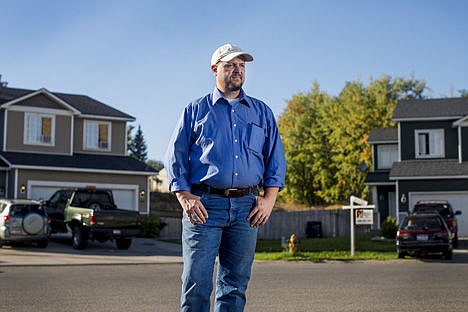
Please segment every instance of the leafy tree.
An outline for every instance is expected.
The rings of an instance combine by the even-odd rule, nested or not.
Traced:
[[[413,79],[394,78],[383,76],[377,80],[371,80],[369,87],[358,81],[348,82],[338,96],[331,97],[319,90],[318,84],[314,84],[311,93],[294,95],[278,120],[287,160],[286,188],[280,198],[300,203],[313,204],[345,202],[350,195],[365,197],[366,191],[364,185],[365,173],[360,170],[362,163],[370,167],[371,157],[371,149],[366,143],[370,129],[395,126],[391,120],[392,114],[398,100],[402,99],[423,98],[426,87],[425,82]]]
[[[129,148],[130,156],[135,158],[141,161],[146,162],[147,158],[147,148],[145,140],[140,125],[139,125],[135,135],[132,139]]]
[[[460,89],[462,90],[458,90],[460,98],[461,97],[468,97],[468,90],[466,89]]]
[[[329,98],[326,94],[320,92],[318,84],[314,84],[313,89],[311,94],[300,94],[296,95],[290,100],[286,109],[280,117],[278,122],[283,141],[287,164],[286,189],[281,193],[282,198],[298,202],[314,203],[322,201],[316,192],[322,188],[317,184],[321,182],[318,176],[330,176],[327,172],[328,166],[320,165],[320,162],[327,162],[329,159],[328,150],[325,148],[326,142],[325,138],[326,134],[322,133],[323,129],[318,122],[321,116],[326,109],[322,107],[327,105]]]
[[[148,166],[153,168],[157,171],[159,172],[160,170],[164,168],[164,163],[161,161],[155,160],[151,160],[151,159],[146,162],[146,163]]]

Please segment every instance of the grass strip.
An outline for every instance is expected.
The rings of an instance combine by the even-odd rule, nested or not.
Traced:
[[[259,240],[257,244],[255,260],[275,260],[298,261],[310,261],[315,262],[330,261],[377,260],[390,260],[397,259],[395,242],[391,240],[375,240],[369,235],[365,235],[356,237],[355,246],[355,255],[351,257],[350,246],[350,237],[323,238],[303,239],[299,240],[299,251],[293,255],[288,252],[287,248],[283,248],[280,240]]]

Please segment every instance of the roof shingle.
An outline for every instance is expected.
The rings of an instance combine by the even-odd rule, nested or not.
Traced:
[[[107,117],[127,119],[130,120],[134,120],[135,118],[106,104],[96,100],[88,96],[82,95],[70,94],[54,92],[49,92],[64,101],[77,110],[82,114],[87,115],[103,116]],[[0,87],[0,106],[11,101],[32,93],[36,92],[36,90],[30,90],[4,87]]]
[[[397,143],[398,139],[398,129],[396,128],[382,128],[378,129],[372,129],[370,132],[369,137],[367,141],[367,143],[373,144],[378,143]]]
[[[104,155],[88,154],[82,154],[76,153],[71,156],[67,155],[38,154],[34,153],[7,152],[0,152],[0,156],[13,167],[23,166],[28,167],[43,167],[52,170],[59,168],[63,170],[63,168],[89,170],[113,171],[133,173],[138,172],[151,175],[156,173],[155,169],[148,166],[143,162],[129,156]]]
[[[468,162],[459,163],[458,159],[437,159],[435,160],[407,160],[399,162],[394,162],[390,174],[390,180],[405,179],[426,179],[457,178],[468,178]]]
[[[438,118],[457,119],[462,117],[468,115],[468,98],[445,98],[441,99],[429,99],[403,100],[399,101],[394,111],[392,120],[396,121],[401,120],[431,118]]]

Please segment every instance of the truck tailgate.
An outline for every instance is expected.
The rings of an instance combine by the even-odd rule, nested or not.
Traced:
[[[113,209],[111,210],[103,210],[94,212],[95,222],[95,227],[112,228],[128,228],[137,227],[139,218],[138,216],[138,212],[134,211],[119,209]]]

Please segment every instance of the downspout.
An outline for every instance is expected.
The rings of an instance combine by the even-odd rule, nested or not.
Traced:
[[[74,130],[75,122],[75,115],[73,114],[71,114],[71,129],[70,146],[69,155],[72,156],[73,156],[74,150],[74,136],[75,128]],[[84,127],[84,124],[83,125]]]
[[[150,211],[150,206],[151,202],[150,199],[151,195],[150,180],[149,176],[146,176],[147,184],[147,196],[146,201],[147,199],[146,209],[147,215],[149,215],[151,210]]]
[[[4,114],[4,121],[3,138],[3,147],[2,151],[7,151],[6,145],[7,137],[7,132],[8,114],[8,109],[5,109]]]
[[[14,178],[13,197],[15,199],[17,199],[18,189],[18,169],[14,169]]]
[[[462,134],[461,127],[459,124],[457,131],[458,129],[458,153],[459,163],[461,164],[463,162],[462,157]]]
[[[399,182],[398,180],[394,181],[396,182],[395,186],[396,188],[395,192],[396,200],[396,218],[397,224],[400,224],[399,215],[400,211],[400,207],[399,188]],[[402,161],[401,154],[401,124],[402,123],[398,122],[398,161],[400,162]]]
[[[400,207],[399,190],[399,182],[400,181],[396,180],[396,190],[395,194],[396,198],[396,218],[397,224],[400,224],[399,216],[400,212]]]
[[[398,161],[401,162],[401,127],[399,122],[398,125]]]

